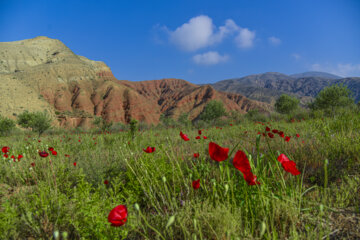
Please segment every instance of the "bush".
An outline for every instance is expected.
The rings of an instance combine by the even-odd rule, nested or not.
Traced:
[[[165,115],[166,114],[161,114],[160,117],[160,121],[162,124],[163,125],[166,127],[173,126],[177,125],[175,120],[171,118],[170,117]]]
[[[257,110],[259,109],[251,109],[253,110],[249,110],[245,116],[248,119],[252,121],[256,121],[263,122],[269,121],[268,120],[267,116],[263,113],[261,113]]]
[[[352,92],[345,86],[342,84],[335,84],[328,87],[326,87],[322,90],[319,93],[316,97],[314,102],[310,103],[309,106],[312,110],[324,110],[325,112],[334,116],[337,109],[343,107],[352,107],[354,104],[354,100]]]
[[[203,111],[200,115],[200,119],[207,122],[216,120],[221,117],[226,115],[226,111],[224,107],[223,102],[215,100],[211,100],[205,107]]]
[[[280,113],[285,114],[289,114],[295,111],[298,107],[300,101],[296,97],[292,97],[288,95],[284,94],[282,94],[277,100],[275,104],[275,110]]]
[[[51,127],[51,119],[49,115],[45,112],[34,112],[30,113],[27,111],[25,111],[18,116],[18,124],[23,127],[26,128],[30,128],[33,132],[37,132],[40,138],[40,135]]]
[[[98,127],[101,131],[106,132],[104,131],[109,131],[111,127],[114,124],[111,122],[107,122],[104,118],[96,116],[93,121],[93,124]]]
[[[189,115],[188,113],[184,113],[180,115],[178,119],[179,124],[183,126],[191,126],[191,121],[189,119]]]
[[[7,136],[15,127],[15,121],[11,119],[5,117],[1,117],[0,115],[0,135],[3,136]]]

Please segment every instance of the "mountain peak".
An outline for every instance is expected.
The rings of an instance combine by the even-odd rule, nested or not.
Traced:
[[[305,72],[296,74],[292,74],[289,76],[296,78],[313,77],[321,77],[331,79],[341,79],[342,77],[329,73],[324,72],[312,71],[307,71],[309,72]]]

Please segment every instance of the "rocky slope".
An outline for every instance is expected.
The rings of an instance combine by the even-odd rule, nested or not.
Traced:
[[[271,109],[269,105],[248,99],[242,95],[219,92],[210,86],[198,86],[179,79],[168,79],[138,82],[118,81],[113,75],[110,69],[105,63],[90,60],[84,57],[76,55],[60,41],[44,37],[38,37],[33,39],[11,42],[0,43],[0,102],[0,115],[14,117],[25,110],[32,111],[46,110],[53,116],[54,122],[61,126],[70,127],[80,126],[85,127],[90,125],[94,116],[101,116],[109,121],[128,123],[133,118],[143,122],[157,124],[161,113],[177,118],[181,113],[186,112],[190,113],[190,118],[195,120],[209,100],[216,99],[223,101],[225,106],[229,110],[234,110],[244,113],[250,109],[258,108],[261,112]]]

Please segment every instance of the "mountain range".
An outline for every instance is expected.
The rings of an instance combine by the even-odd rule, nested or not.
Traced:
[[[305,104],[313,100],[322,89],[333,84],[343,84],[349,88],[353,92],[355,101],[358,102],[360,99],[360,77],[356,77],[342,78],[338,76],[326,73],[318,72],[308,72],[299,74],[287,75],[275,72],[266,72],[268,73],[250,75],[240,78],[236,78],[224,80],[211,84],[216,90],[242,94],[248,98],[268,103],[273,105],[278,97],[282,94],[294,95],[300,99],[302,104]]]
[[[90,126],[94,116],[100,116],[108,121],[128,123],[132,118],[150,124],[157,124],[161,114],[175,118],[184,113],[189,113],[190,120],[196,119],[210,100],[221,100],[228,111],[232,110],[243,113],[255,108],[263,112],[269,112],[272,108],[269,104],[249,99],[240,94],[217,91],[210,85],[199,86],[180,79],[165,79],[148,81],[134,82],[116,79],[107,65],[103,62],[93,61],[74,53],[60,41],[46,37],[36,37],[36,38],[18,41],[0,43],[0,102],[0,115],[13,118],[24,110],[33,111],[40,111],[47,110],[54,119],[57,125],[65,127],[86,127]]]

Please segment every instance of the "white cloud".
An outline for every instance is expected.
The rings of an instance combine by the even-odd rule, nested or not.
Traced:
[[[296,53],[294,53],[291,55],[295,60],[299,60],[301,57],[302,56]]]
[[[281,44],[281,40],[280,39],[273,36],[271,37],[269,37],[268,40],[271,45],[276,46]]]
[[[316,71],[321,71],[331,73],[339,76],[346,77],[360,76],[360,64],[356,64],[348,63],[345,64],[339,63],[336,65],[335,66],[330,64],[322,64],[316,63],[311,65],[311,70]]]
[[[175,29],[175,31],[168,31],[169,37],[170,42],[177,46],[183,50],[188,51],[195,51],[199,49],[213,45],[221,42],[228,36],[237,33],[236,41],[237,45],[241,48],[247,48],[253,46],[253,41],[255,37],[255,32],[247,29],[239,27],[234,21],[230,19],[226,20],[225,25],[221,26],[217,28],[213,23],[211,18],[205,15],[202,15],[192,18],[186,23]]]
[[[236,38],[235,37],[235,41],[238,47],[241,48],[245,49],[246,48],[251,48],[253,45],[254,40],[255,36],[255,31],[251,31],[246,28],[242,29],[240,29],[240,30]]]
[[[193,60],[196,64],[203,65],[212,65],[217,64],[221,62],[226,62],[229,58],[229,56],[227,55],[221,55],[217,52],[213,51],[209,51],[209,52],[201,54],[196,54],[198,55],[193,56]]]

